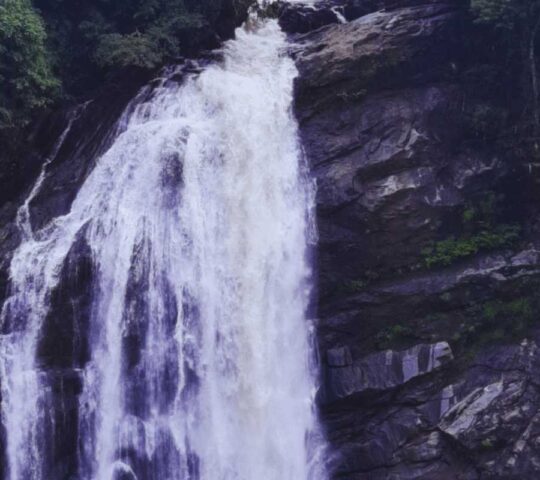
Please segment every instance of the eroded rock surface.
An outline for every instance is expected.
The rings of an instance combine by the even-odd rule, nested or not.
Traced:
[[[430,345],[421,344],[401,352],[396,352],[389,350],[372,354],[357,361],[352,362],[352,356],[347,347],[332,349],[327,350],[327,365],[325,383],[325,396],[323,401],[329,403],[336,400],[347,398],[369,392],[385,391],[403,385],[413,379],[430,373],[451,361],[453,357],[450,347],[445,341]]]
[[[398,382],[379,383],[374,391],[358,391],[355,397],[333,398],[325,408],[325,416],[334,448],[335,478],[368,479],[522,479],[533,479],[540,474],[539,416],[538,411],[540,387],[536,380],[540,358],[538,346],[539,336],[535,334],[534,339],[524,341],[519,345],[493,347],[477,356],[465,372],[460,373],[448,350],[443,365]],[[372,355],[354,362],[369,364],[377,357]],[[386,356],[402,357],[405,352],[385,352]]]
[[[388,479],[538,479],[540,444],[537,434],[538,375],[537,328],[540,310],[536,286],[540,279],[537,174],[521,157],[499,147],[479,133],[478,112],[495,106],[499,99],[469,82],[475,68],[467,51],[471,33],[463,1],[437,0],[382,2],[344,24],[335,22],[295,36],[292,52],[299,68],[296,108],[306,153],[318,182],[317,206],[320,236],[319,265],[320,295],[318,336],[324,371],[320,399],[322,414],[334,453],[333,478],[361,480]],[[498,232],[515,227],[517,241],[499,241]],[[494,240],[487,248],[475,248],[476,234]],[[490,217],[477,214],[490,201]]]

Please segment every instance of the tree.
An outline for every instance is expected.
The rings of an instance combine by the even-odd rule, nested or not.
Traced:
[[[45,20],[49,37],[49,48],[54,54],[54,68],[59,72],[67,92],[76,96],[86,94],[102,82],[104,73],[119,68],[130,66],[153,68],[180,54],[191,47],[203,44],[203,35],[210,35],[225,0],[32,0]]]
[[[537,47],[540,28],[540,0],[471,0],[471,6],[477,17],[477,22],[493,24],[496,28],[514,35],[519,39],[525,74],[528,79],[531,100],[535,142],[535,147],[537,151],[540,138],[540,112],[538,103],[540,91],[537,64]]]
[[[0,91],[0,129],[23,126],[29,122],[33,113],[51,103],[59,89],[59,82],[52,73],[45,44],[46,38],[45,30],[41,17],[33,8],[29,0],[0,0],[0,83],[3,87]]]
[[[101,84],[109,72],[125,67],[155,68],[182,54],[188,54],[217,45],[219,34],[223,37],[230,35],[238,20],[254,0],[0,0],[0,132],[10,127],[25,127],[38,111],[48,106],[57,98],[88,96]]]
[[[112,67],[135,66],[143,68],[153,68],[161,62],[162,57],[154,40],[148,36],[135,32],[135,33],[123,35],[117,33],[102,35],[95,53],[95,59],[99,66],[104,67]]]

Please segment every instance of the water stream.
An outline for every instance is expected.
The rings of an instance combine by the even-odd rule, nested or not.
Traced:
[[[64,480],[47,478],[54,406],[50,374],[37,360],[36,351],[53,292],[61,280],[62,267],[73,245],[83,236],[90,249],[95,273],[88,338],[91,358],[77,371],[82,383],[78,409],[77,472],[70,472],[69,480],[323,480],[325,476],[321,456],[323,447],[314,406],[316,372],[307,313],[311,290],[310,250],[317,240],[313,218],[314,186],[303,161],[292,106],[295,64],[287,55],[286,38],[275,21],[254,19],[224,46],[224,59],[177,83],[178,69],[165,69],[160,85],[137,97],[123,115],[121,132],[81,187],[69,212],[34,234],[29,224],[28,200],[18,215],[26,233],[11,262],[11,295],[2,308],[2,324],[11,326],[0,339],[2,421],[7,434],[7,480]],[[41,176],[29,199],[43,186]]]

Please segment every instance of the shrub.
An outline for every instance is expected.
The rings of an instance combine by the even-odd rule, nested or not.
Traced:
[[[137,32],[132,34],[124,35],[116,33],[101,36],[95,55],[95,59],[99,66],[104,67],[114,67],[135,66],[145,68],[152,68],[158,65],[162,61],[163,55],[159,50],[155,40],[148,36]]]
[[[504,224],[493,228],[492,230],[484,230],[474,235],[458,238],[453,237],[437,242],[423,250],[422,252],[426,266],[430,267],[438,265],[447,266],[453,263],[457,260],[469,257],[481,251],[486,251],[513,246],[520,237],[521,228],[516,225],[508,225]]]
[[[26,125],[34,112],[50,104],[58,93],[59,89],[59,82],[53,75],[48,54],[45,46],[46,36],[44,25],[40,16],[33,8],[29,0],[4,0],[0,4],[0,82],[2,86],[0,93],[0,129],[22,126]]]

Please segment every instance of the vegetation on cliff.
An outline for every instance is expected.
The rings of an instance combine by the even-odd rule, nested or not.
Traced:
[[[529,100],[531,121],[533,128],[535,151],[539,151],[540,123],[540,109],[538,104],[540,93],[540,87],[537,62],[540,25],[540,0],[471,0],[471,9],[478,23],[488,25],[495,29],[502,40],[505,51],[502,56],[519,58],[522,65],[522,82],[516,82],[517,84],[521,83]]]
[[[155,68],[173,57],[202,48],[216,46],[219,36],[227,36],[249,4],[248,0],[83,0],[76,2],[65,0],[0,0],[0,80],[2,84],[0,95],[0,131],[25,126],[36,113],[59,97],[88,95],[101,82],[107,72],[123,67]]]
[[[49,53],[46,47],[46,35],[44,23],[39,15],[32,7],[29,0],[5,0],[0,6],[0,82],[2,86],[0,93],[0,130],[16,125],[25,125],[30,119],[33,112],[49,104],[58,92],[59,82],[53,73]]]

